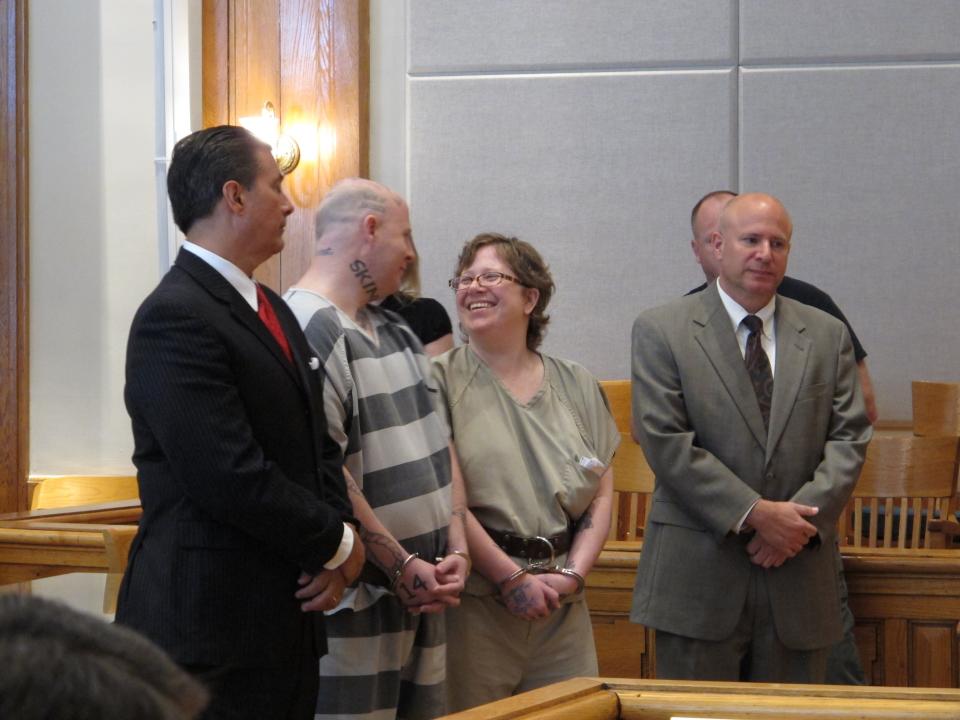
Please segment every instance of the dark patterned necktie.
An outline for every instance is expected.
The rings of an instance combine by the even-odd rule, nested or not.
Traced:
[[[260,318],[264,323],[278,343],[287,359],[292,362],[292,354],[287,340],[284,334],[274,310],[265,293],[258,283],[256,287],[258,302],[258,314]]]
[[[763,324],[761,319],[755,315],[747,315],[742,321],[749,331],[745,353],[745,364],[754,388],[764,423],[766,429],[769,424],[769,419],[773,389],[773,377],[768,357],[762,346],[761,340]]]

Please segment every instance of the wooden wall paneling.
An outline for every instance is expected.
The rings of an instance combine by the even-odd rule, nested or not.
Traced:
[[[883,673],[881,681],[883,685],[905,686],[909,685],[909,656],[905,651],[908,647],[908,621],[902,617],[886,618],[883,623],[882,638],[883,656],[882,663]]]
[[[863,669],[867,686],[880,684],[877,678],[882,674],[880,647],[881,622],[877,621],[864,621],[858,618],[854,631],[855,640]]]
[[[911,622],[909,626],[910,670],[909,686],[920,687],[944,687],[957,686],[957,632],[956,623],[946,622]],[[941,662],[945,658],[949,658],[951,662]]]
[[[202,13],[202,119],[203,127],[212,127],[230,123],[235,114],[231,106],[230,79],[230,9],[231,5],[229,0],[203,0]]]
[[[287,220],[284,249],[281,255],[280,289],[284,290],[299,278],[307,267],[313,254],[314,210],[329,186],[329,180],[316,156],[317,137],[316,128],[329,110],[332,81],[329,70],[333,39],[330,30],[333,20],[330,1],[302,0],[280,0],[280,35],[281,103],[278,107],[284,132],[293,135],[302,148],[299,166],[285,179],[285,190],[295,205],[294,213]]]
[[[856,620],[855,634],[868,681],[871,685],[960,688],[960,669],[958,627],[960,623],[960,552],[953,550],[907,551],[863,549],[843,556],[851,608]],[[640,543],[608,542],[587,579],[587,599],[594,631],[601,674],[613,672],[622,677],[656,677],[655,634],[651,629],[628,623]]]
[[[631,622],[625,614],[618,615],[591,611],[592,628],[598,657],[599,674],[605,677],[650,677],[647,667],[648,652],[646,645],[646,628]]]
[[[369,0],[343,0],[335,3],[334,26],[334,101],[338,151],[334,158],[333,171],[336,177],[344,177],[352,175],[368,176],[369,172]]]
[[[27,48],[27,0],[10,0],[0,5],[0,95],[3,99],[2,120],[0,124],[0,512],[14,512],[27,507],[28,441],[28,221]]]
[[[279,0],[235,0],[230,17],[231,35],[233,39],[233,54],[231,58],[232,80],[231,94],[234,99],[232,122],[236,122],[236,118],[260,113],[265,102],[270,101],[279,112],[280,105],[280,43]],[[255,270],[255,278],[275,289],[280,288],[281,256],[274,256]]]
[[[368,93],[367,0],[281,0],[280,10],[282,123],[284,131],[294,135],[301,144],[301,162],[284,183],[297,209],[287,223],[287,240],[281,262],[281,288],[285,289],[299,278],[309,265],[314,253],[314,210],[327,191],[339,178],[367,175]],[[327,140],[335,138],[333,146]]]

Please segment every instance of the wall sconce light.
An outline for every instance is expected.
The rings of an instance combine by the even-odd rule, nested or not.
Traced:
[[[287,175],[296,168],[300,160],[300,149],[296,141],[290,136],[279,131],[279,122],[272,103],[268,101],[264,105],[260,115],[239,117],[239,124],[271,147],[272,153],[282,174]]]

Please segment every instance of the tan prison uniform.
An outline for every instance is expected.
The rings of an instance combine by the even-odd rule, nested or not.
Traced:
[[[527,404],[518,403],[468,346],[454,349],[434,361],[434,374],[442,394],[459,457],[470,509],[483,526],[523,536],[550,536],[565,532],[570,517],[575,523],[594,498],[599,486],[599,473],[585,468],[581,461],[598,460],[604,467],[609,464],[620,438],[596,379],[578,364],[542,355],[545,376],[542,387]],[[447,611],[449,710],[455,711],[571,677],[597,674],[596,656],[588,612],[582,596],[571,598],[548,618],[531,622],[514,617],[498,602],[496,586],[475,572],[470,575],[460,608]],[[527,561],[514,557],[521,567]],[[566,556],[556,558],[562,565]]]

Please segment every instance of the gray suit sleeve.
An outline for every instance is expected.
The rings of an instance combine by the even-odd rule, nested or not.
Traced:
[[[808,519],[822,533],[826,530],[832,532],[859,476],[872,430],[866,415],[864,401],[860,387],[852,342],[845,326],[837,325],[840,336],[838,343],[836,377],[828,436],[824,446],[822,458],[810,482],[804,483],[791,499],[796,502],[819,507],[818,515]]]

